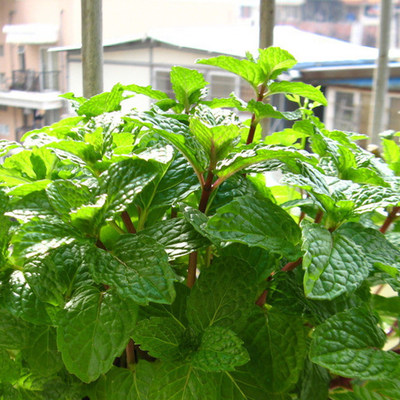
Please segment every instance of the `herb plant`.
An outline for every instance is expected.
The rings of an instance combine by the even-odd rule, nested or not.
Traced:
[[[233,94],[227,99],[207,99],[207,82],[198,71],[174,66],[170,72],[175,99],[149,87],[116,85],[111,91],[86,99],[67,94],[78,115],[25,135],[22,143],[1,141],[0,190],[0,399],[95,400],[307,400],[400,399],[400,356],[397,350],[400,278],[400,226],[396,221],[400,197],[400,151],[394,135],[384,137],[384,161],[358,146],[356,141],[366,138],[360,134],[327,130],[312,110],[327,103],[320,89],[303,83],[281,80],[282,74],[297,63],[290,54],[279,48],[267,48],[242,60],[224,56],[198,61],[240,75],[254,90],[254,99],[246,103]],[[133,95],[146,95],[154,100],[148,111],[121,112],[121,102]],[[260,122],[267,117],[292,121],[291,127],[263,138]],[[281,93],[297,106],[290,112],[275,109],[267,99]],[[269,172],[279,170],[283,176],[278,186],[268,186]],[[392,287],[393,297],[382,297],[382,289]]]

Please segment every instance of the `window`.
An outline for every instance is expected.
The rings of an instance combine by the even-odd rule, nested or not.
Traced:
[[[334,122],[333,120],[334,129],[337,129],[347,131],[354,131],[358,130],[359,121],[358,118],[358,105],[356,99],[357,93],[340,91],[337,91],[335,95]]]
[[[390,97],[390,105],[388,119],[388,129],[394,130],[396,131],[400,131],[400,97]]]
[[[0,124],[0,135],[3,136],[9,136],[10,130],[9,131],[9,126],[6,124]]]
[[[228,97],[233,92],[235,92],[236,86],[236,78],[235,76],[215,74],[211,74],[209,81],[210,83],[210,94],[211,98],[224,98]]]
[[[166,70],[156,70],[155,73],[155,89],[163,92],[167,94],[170,98],[175,98],[175,95],[172,89],[172,86],[170,78],[170,72]]]
[[[61,109],[55,109],[53,110],[49,110],[45,111],[44,115],[44,119],[43,124],[47,126],[48,125],[50,125],[61,120]]]
[[[243,18],[251,18],[252,14],[252,8],[253,7],[245,5],[247,6],[241,6],[240,9],[240,17]]]
[[[23,45],[19,45],[17,50],[18,58],[19,69],[24,71],[25,70],[26,70],[25,50],[25,48]]]
[[[0,73],[0,91],[5,91],[7,90],[6,81],[5,73]]]

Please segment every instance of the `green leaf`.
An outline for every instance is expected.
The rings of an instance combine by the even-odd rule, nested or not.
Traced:
[[[254,376],[253,374],[247,371],[246,366],[237,371],[231,372],[226,371],[223,373],[219,374],[217,384],[220,389],[220,400],[257,400],[261,399],[276,400],[289,400],[285,397],[281,396],[276,396],[273,394],[269,393],[260,385],[258,380]]]
[[[171,163],[165,166],[160,164],[160,171],[157,177],[148,184],[138,196],[136,202],[141,206],[141,220],[147,218],[146,222],[151,217],[151,213],[162,208],[172,206],[183,200],[193,192],[199,189],[199,183],[197,178],[189,164],[183,156],[178,153],[174,158]]]
[[[288,166],[288,168],[294,172],[299,170],[299,165],[301,162],[315,164],[316,159],[304,152],[293,149],[280,146],[276,146],[254,145],[236,153],[232,153],[228,158],[218,163],[216,173],[221,180],[225,180],[237,172],[250,166],[272,160],[276,160],[282,162]]]
[[[255,309],[250,317],[246,329],[241,333],[250,356],[250,362],[246,366],[254,375],[262,386],[268,391],[274,393],[284,393],[289,391],[297,382],[302,371],[307,352],[307,333],[301,318],[291,315],[287,315],[272,311],[266,313],[259,309]]]
[[[267,199],[259,199],[248,196],[243,196],[233,200],[232,202],[218,209],[216,214],[210,219],[207,225],[207,231],[220,240],[242,243],[252,247],[260,247],[279,254],[282,254],[290,259],[294,258],[298,255],[299,251],[298,245],[300,241],[300,230],[298,226],[291,217],[281,208]]]
[[[6,311],[2,309],[0,311],[0,349],[19,350],[29,345],[30,337],[30,331],[33,326],[19,318],[15,317]]]
[[[304,226],[303,231],[303,244],[302,248],[305,252],[303,259],[304,279],[304,288],[306,296],[313,299],[326,299],[331,300],[343,293],[350,293],[360,286],[364,279],[368,276],[370,268],[364,256],[362,249],[349,237],[340,232],[335,232],[332,234],[325,228],[317,224],[309,224]]]
[[[377,400],[391,400],[399,398],[400,394],[400,383],[398,379],[394,380],[370,381],[360,385],[353,385],[354,392],[355,396],[360,399]]]
[[[3,285],[1,287],[0,295],[3,302],[3,307],[8,310],[11,314],[28,322],[37,325],[50,324],[51,322],[44,303],[39,300],[39,299],[27,282],[24,275],[21,271],[13,271],[8,282],[3,281]]]
[[[173,260],[179,257],[189,254],[193,251],[206,246],[211,243],[189,223],[185,220],[181,218],[175,218],[173,219],[161,221],[137,233],[140,236],[153,237],[164,249],[167,254],[169,260]]]
[[[246,363],[249,361],[249,356],[246,350],[243,346],[243,341],[233,332],[225,328],[217,326],[211,326],[206,329],[202,335],[200,345],[198,349],[194,354],[192,360],[192,365],[207,372],[233,371],[237,367]]]
[[[320,89],[310,85],[300,82],[280,81],[282,82],[274,82],[268,87],[268,91],[267,95],[271,95],[281,93],[298,95],[319,103],[326,106],[327,105],[327,101]]]
[[[157,400],[208,400],[217,398],[217,387],[215,383],[212,379],[212,375],[195,368],[190,363],[163,363],[155,375],[148,395],[148,399]]]
[[[383,208],[396,205],[400,203],[400,196],[398,191],[392,189],[392,188],[377,186],[362,185],[356,189],[350,191],[350,193],[345,193],[348,195],[348,199],[354,202],[354,213],[360,214],[372,211],[382,207]]]
[[[397,176],[400,175],[400,148],[397,143],[393,140],[383,138],[382,140],[383,152],[383,156],[388,165],[394,172]]]
[[[124,88],[121,84],[117,84],[112,88],[111,92],[105,92],[94,96],[88,100],[83,102],[77,110],[78,115],[84,115],[87,117],[93,117],[97,116],[101,114],[120,110],[120,102],[124,99],[123,94]]]
[[[185,327],[176,319],[168,317],[152,317],[148,319],[141,320],[136,326],[132,337],[136,344],[140,345],[141,350],[148,351],[151,356],[165,360],[169,360],[173,361],[179,358],[179,348],[181,340],[185,330]]]
[[[79,232],[69,225],[55,218],[46,220],[34,219],[23,225],[12,239],[14,246],[14,255],[22,258],[29,259],[46,253],[51,249],[59,247],[63,245],[70,244],[78,240],[82,240]]]
[[[259,56],[258,63],[261,67],[267,77],[268,80],[272,79],[276,79],[281,73],[293,67],[297,62],[295,58],[288,52],[278,47],[269,47],[265,49],[259,49]]]
[[[300,400],[326,400],[328,397],[329,384],[331,380],[331,376],[327,370],[311,362],[307,358],[305,365],[303,373],[301,379]]]
[[[266,75],[263,71],[260,66],[253,62],[248,60],[240,60],[236,58],[227,56],[219,56],[212,58],[197,60],[198,64],[212,65],[223,69],[238,75],[248,82],[255,89],[267,79]]]
[[[126,345],[133,331],[136,322],[137,308],[133,303],[126,299],[123,300],[109,292],[102,292],[93,287],[86,287],[80,291],[68,302],[58,318],[57,339],[57,345],[62,354],[63,360],[69,372],[75,374],[78,378],[87,383],[93,381],[111,368],[115,357],[119,356]]]
[[[208,168],[208,158],[201,146],[192,136],[187,125],[177,120],[153,113],[148,112],[131,116],[129,120],[133,121],[139,124],[150,128],[162,136],[181,152],[192,166],[198,176]]]
[[[387,297],[376,295],[372,295],[372,301],[371,301],[373,309],[382,315],[389,316],[396,318],[400,315],[400,297]]]
[[[245,110],[254,114],[257,121],[261,121],[262,119],[269,118],[273,118],[291,120],[295,120],[300,119],[302,115],[300,110],[293,111],[289,112],[281,112],[276,110],[272,105],[267,103],[265,104],[259,101],[250,100]]]
[[[106,201],[104,206],[106,219],[112,219],[114,215],[123,211],[133,202],[135,198],[157,175],[157,168],[149,162],[139,159],[129,159],[114,164],[104,173],[101,176],[100,186],[98,195],[102,194],[106,194]]]
[[[256,278],[254,270],[250,265],[232,257],[227,257],[223,259],[217,259],[212,263],[210,267],[203,270],[191,291],[187,306],[187,315],[190,325],[200,332],[204,331],[208,326],[217,326],[227,328],[237,332],[245,326],[249,312],[255,307],[255,300],[257,289],[255,283]]]
[[[228,256],[232,256],[246,262],[253,267],[256,271],[258,279],[257,278],[258,282],[262,283],[270,276],[272,272],[276,270],[280,264],[280,256],[267,251],[259,247],[249,247],[245,245],[237,243],[234,243],[230,245],[223,248],[220,253],[222,257]]]
[[[371,267],[384,265],[397,268],[400,272],[400,251],[392,244],[388,241],[384,234],[373,228],[367,228],[358,223],[349,222],[341,226],[338,231],[339,232],[352,239],[357,245],[361,247],[364,255]]]
[[[20,358],[16,358],[6,350],[0,348],[0,382],[11,382],[16,381],[19,377],[21,373],[21,362]],[[3,394],[1,388],[0,384],[0,395]],[[4,398],[0,397],[5,400]]]
[[[124,86],[124,90],[129,91],[147,96],[153,99],[158,100],[168,99],[168,96],[163,92],[158,90],[154,90],[151,86],[141,86],[133,84],[128,85]]]
[[[62,369],[63,365],[61,355],[57,350],[56,337],[56,332],[54,328],[49,326],[37,327],[30,331],[30,343],[29,347],[25,349],[23,355],[29,366],[35,374],[39,374],[41,376],[50,376]]]
[[[174,286],[176,293],[175,301],[171,304],[167,304],[151,303],[147,306],[140,308],[140,315],[147,318],[152,317],[166,317],[175,319],[177,323],[183,326],[187,326],[188,324],[186,313],[186,307],[187,299],[190,293],[190,290],[185,284],[176,282]]]
[[[190,121],[190,129],[192,133],[197,139],[209,157],[211,161],[216,162],[224,158],[229,152],[232,149],[234,140],[239,137],[241,128],[237,125],[232,125],[208,126],[198,119],[192,118]]]
[[[0,157],[2,157],[8,154],[11,150],[21,147],[22,146],[18,143],[17,142],[4,139],[0,139]]]
[[[46,192],[50,203],[55,210],[62,216],[68,215],[70,211],[77,208],[90,201],[92,196],[88,187],[79,183],[68,180],[55,180],[47,187]]]
[[[128,298],[141,305],[147,305],[150,301],[161,303],[171,303],[175,297],[174,284],[175,276],[168,262],[168,258],[163,248],[157,241],[150,237],[143,235],[122,235],[115,244],[114,256],[100,249],[94,248],[87,252],[86,257],[86,261],[96,282],[106,284],[114,288],[121,298]]]
[[[332,372],[345,377],[376,380],[387,379],[397,379],[400,366],[400,356],[394,352],[379,350],[384,345],[386,338],[384,333],[377,325],[377,321],[371,313],[361,308],[356,308],[333,316],[317,327],[314,332],[310,350],[310,357],[311,361],[328,369]]]
[[[31,259],[24,267],[24,273],[28,283],[41,301],[57,306],[64,306],[66,299],[69,299],[75,290],[83,286],[91,285],[93,281],[83,260],[83,252],[85,248],[78,244],[65,245],[51,251],[35,259]]]
[[[201,90],[209,83],[204,80],[203,75],[196,70],[189,69],[175,66],[171,68],[170,76],[171,80],[172,88],[175,93],[176,99],[180,103],[184,106],[185,110],[189,110],[190,106],[196,103],[200,100],[201,96]]]
[[[159,367],[158,363],[151,363],[141,360],[135,367],[135,371],[124,368],[120,368],[112,367],[109,372],[91,385],[89,394],[91,400],[107,400],[112,399],[135,400],[144,400],[149,399],[148,394],[156,369]]]

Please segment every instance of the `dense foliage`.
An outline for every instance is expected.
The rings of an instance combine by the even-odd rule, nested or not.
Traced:
[[[383,137],[384,161],[356,145],[365,136],[353,133],[327,130],[312,111],[327,102],[318,88],[280,79],[297,61],[280,48],[270,48],[241,60],[223,56],[199,61],[237,74],[253,87],[256,98],[247,103],[236,97],[207,100],[207,83],[199,72],[174,66],[170,74],[175,99],[149,87],[116,85],[111,91],[88,99],[67,95],[78,115],[25,135],[22,144],[1,140],[0,156],[6,156],[0,168],[0,399],[99,400],[311,400],[400,399],[400,356],[397,351],[400,278],[400,225],[395,222],[400,200],[400,151],[392,132]],[[146,95],[153,99],[149,111],[121,113],[121,102],[133,95]],[[293,121],[292,127],[262,138],[260,122],[267,117]],[[282,92],[295,105],[296,111],[277,110],[265,100]],[[280,170],[283,178],[278,186],[268,185],[268,171]],[[383,297],[380,291],[388,285],[393,289],[393,297]]]

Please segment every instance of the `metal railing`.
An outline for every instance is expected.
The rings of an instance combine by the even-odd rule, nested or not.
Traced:
[[[12,73],[12,79],[10,87],[11,90],[17,90],[33,92],[54,91],[59,91],[59,71],[44,71],[40,72],[32,70],[13,70]]]

